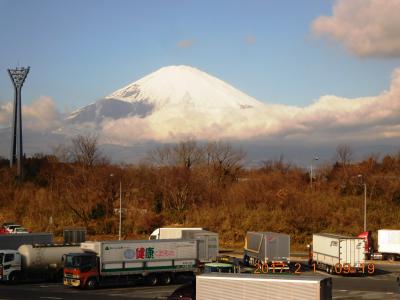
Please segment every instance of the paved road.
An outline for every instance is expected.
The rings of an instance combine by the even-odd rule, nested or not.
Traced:
[[[0,300],[21,300],[30,299],[34,300],[51,299],[59,300],[68,299],[74,300],[87,299],[93,299],[97,300],[108,299],[131,299],[135,300],[144,299],[167,299],[176,291],[179,295],[179,290],[184,288],[190,292],[191,284],[178,284],[167,286],[150,287],[146,286],[122,287],[107,288],[90,291],[81,290],[64,287],[62,284],[36,283],[34,284],[22,284],[13,286],[5,285],[0,285]],[[349,300],[358,299],[386,299],[390,300],[395,299],[400,299],[399,288],[396,280],[400,273],[400,263],[378,263],[376,266],[377,271],[374,275],[366,277],[346,277],[335,275],[331,275],[333,279],[333,299]],[[318,272],[314,273],[304,267],[303,275],[326,275],[326,273]]]
[[[400,276],[400,263],[374,262],[375,266],[375,273],[366,277],[331,275],[333,283],[333,299],[350,300],[362,299],[377,300],[387,299],[388,300],[400,299],[400,289],[397,281],[397,277]],[[322,275],[326,275],[326,273],[317,271],[317,274]],[[306,272],[304,274],[308,274],[311,272]]]
[[[134,300],[155,299],[168,299],[176,290],[181,289],[183,285],[158,286],[156,287],[141,286],[133,287],[123,287],[105,288],[89,291],[65,287],[61,284],[51,283],[53,284],[21,284],[13,286],[0,286],[0,300],[15,300],[30,299],[34,300],[51,299],[67,300],[94,299],[98,300],[109,299],[130,299]]]

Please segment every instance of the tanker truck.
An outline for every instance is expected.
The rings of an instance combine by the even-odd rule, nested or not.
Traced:
[[[40,279],[54,280],[59,279],[61,280],[63,275],[64,255],[71,252],[82,252],[79,247],[79,245],[52,245],[22,245],[16,250],[0,250],[0,281],[11,283],[16,283],[21,280]]]

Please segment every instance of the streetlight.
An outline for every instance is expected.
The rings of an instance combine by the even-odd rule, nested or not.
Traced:
[[[310,167],[310,181],[311,191],[313,187],[313,163],[314,159],[315,161],[319,160],[319,158],[317,155],[312,159]]]
[[[359,178],[361,179],[363,183],[362,183],[364,187],[364,232],[367,231],[366,220],[367,201],[367,189],[366,184],[364,180],[364,178],[362,174],[359,174],[358,177]]]
[[[121,236],[122,220],[122,182],[120,178],[119,185],[119,203],[119,240],[121,240]],[[110,174],[110,177],[113,177],[114,175],[115,174]]]

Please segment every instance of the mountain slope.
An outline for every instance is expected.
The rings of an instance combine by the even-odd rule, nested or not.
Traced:
[[[115,120],[128,117],[135,117],[144,118],[157,111],[175,109],[179,115],[185,116],[178,111],[188,108],[204,112],[210,111],[214,114],[223,114],[224,110],[231,109],[237,110],[252,109],[257,109],[265,105],[221,80],[195,68],[187,66],[168,66],[160,69],[114,92],[100,100],[73,112],[66,119],[67,123],[72,124],[90,122],[98,124],[107,119]]]

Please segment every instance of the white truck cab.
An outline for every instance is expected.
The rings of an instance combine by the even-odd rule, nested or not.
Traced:
[[[21,270],[21,256],[19,252],[15,250],[1,250],[0,253],[0,280],[3,281],[15,282],[18,281]]]

